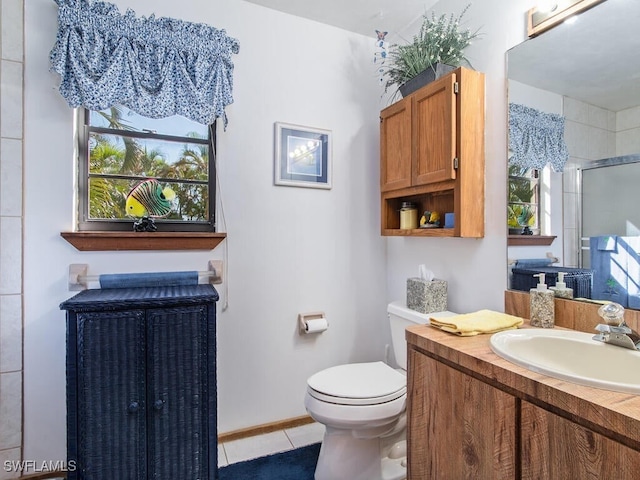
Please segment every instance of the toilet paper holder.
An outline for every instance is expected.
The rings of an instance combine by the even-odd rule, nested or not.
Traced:
[[[328,322],[323,311],[316,312],[302,313],[298,314],[298,320],[299,332],[300,334],[319,333],[325,331],[328,327]]]

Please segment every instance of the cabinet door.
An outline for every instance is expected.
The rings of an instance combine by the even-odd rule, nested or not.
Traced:
[[[548,411],[522,400],[521,416],[522,472],[521,478],[534,480],[551,479],[611,479],[622,480],[639,478],[640,470],[640,452]]]
[[[412,185],[419,185],[455,179],[454,158],[456,154],[456,96],[454,89],[457,75],[451,74],[424,87],[413,95],[413,125],[414,131]]]
[[[403,188],[411,186],[412,168],[412,124],[412,104],[410,98],[398,102],[387,108],[381,112],[380,138],[381,142],[380,149],[381,160],[380,185],[382,192]]]
[[[70,438],[70,461],[76,448],[78,471],[69,473],[69,477],[90,480],[146,480],[146,438],[145,399],[144,310],[134,310],[122,312],[79,313],[77,323],[77,399],[71,398],[70,414],[77,426],[69,429],[69,435],[77,435],[77,444]],[[73,412],[73,404],[77,405],[77,412]]]
[[[149,310],[147,314],[149,431],[149,478],[161,480],[186,479],[203,480],[209,478],[209,415],[207,378],[209,366],[207,310],[205,306],[190,306]],[[210,447],[216,449],[216,441]]]
[[[408,351],[408,428],[407,432],[408,450],[408,480],[514,479],[516,470],[516,445],[515,438],[516,398],[412,349]]]

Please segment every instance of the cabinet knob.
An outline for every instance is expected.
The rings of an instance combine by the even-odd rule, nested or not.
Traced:
[[[156,410],[160,410],[162,409],[164,405],[164,401],[160,399],[159,399],[154,402],[154,406]]]
[[[134,413],[138,411],[139,409],[139,403],[135,401],[133,402],[131,402],[128,407],[128,411],[131,413]]]

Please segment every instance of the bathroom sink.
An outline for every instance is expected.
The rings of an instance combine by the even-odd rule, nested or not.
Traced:
[[[544,329],[519,329],[503,331],[492,335],[490,342],[491,349],[498,355],[507,360],[533,371],[578,384],[615,391],[640,395],[640,352],[625,348],[592,340],[593,334],[568,330]]]

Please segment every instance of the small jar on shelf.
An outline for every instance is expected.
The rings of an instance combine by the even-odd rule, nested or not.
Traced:
[[[400,229],[405,230],[409,230],[418,228],[418,222],[417,207],[415,203],[407,201],[403,201],[401,205],[400,214]]]

